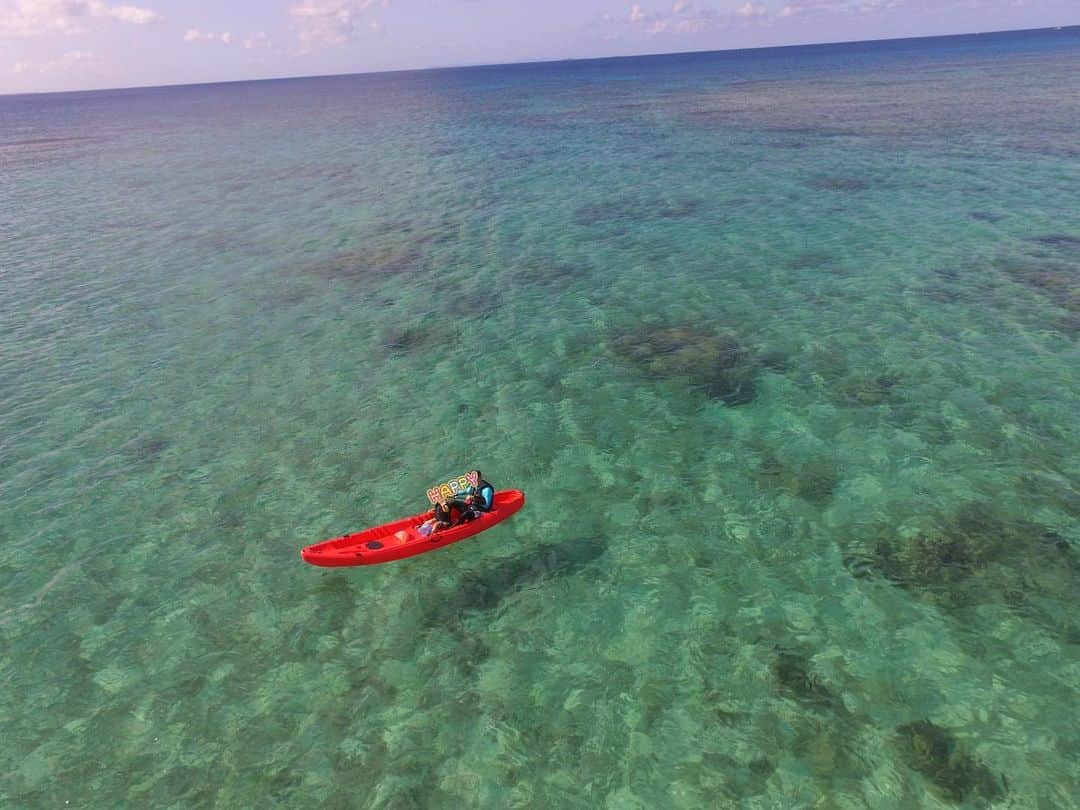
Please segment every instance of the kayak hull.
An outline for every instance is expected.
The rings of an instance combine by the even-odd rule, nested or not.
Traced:
[[[433,516],[432,510],[386,524],[305,547],[301,551],[301,558],[310,564],[323,567],[344,567],[377,564],[403,559],[436,550],[476,535],[496,525],[519,511],[524,504],[524,493],[519,490],[506,490],[495,493],[492,509],[473,520],[438,532],[430,536],[421,535],[416,527]]]

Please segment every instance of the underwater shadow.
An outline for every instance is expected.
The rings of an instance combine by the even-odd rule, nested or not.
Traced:
[[[916,721],[896,727],[897,743],[902,760],[912,769],[929,781],[941,796],[957,804],[975,796],[991,801],[1002,798],[1007,791],[1007,779],[1002,773],[1000,781],[985,765],[965,751],[952,732],[927,720]]]
[[[495,611],[504,602],[520,591],[539,582],[573,574],[601,557],[607,551],[607,541],[600,537],[589,537],[538,546],[520,555],[514,556],[478,570],[465,573],[451,592],[436,595],[437,602],[428,611],[423,622],[425,627],[442,626],[456,627],[471,613]]]

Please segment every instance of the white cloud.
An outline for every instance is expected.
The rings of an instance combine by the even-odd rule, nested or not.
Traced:
[[[870,13],[885,9],[889,9],[897,7],[903,4],[904,0],[865,0],[859,5],[858,10],[863,13]]]
[[[128,5],[114,7],[105,9],[106,15],[127,23],[140,25],[152,22],[157,18],[157,14],[151,10]]]
[[[65,53],[60,59],[47,63],[44,67],[45,70],[63,70],[72,67],[98,63],[102,61],[100,57],[89,51],[81,50],[76,50]]]
[[[160,16],[152,10],[130,5],[109,5],[103,0],[10,0],[6,2],[0,0],[0,38],[28,37],[49,32],[72,32],[78,30],[78,22],[81,17],[111,18],[124,23],[141,25],[156,21]]]
[[[42,63],[21,62],[15,63],[14,70],[18,74],[31,73],[45,74],[54,73],[66,73],[77,67],[81,70],[100,63],[102,59],[90,51],[80,50],[74,50],[66,53],[58,59]]]
[[[187,30],[184,36],[184,42],[219,42],[226,45],[231,44],[233,39],[231,32],[222,32],[218,33],[212,32],[204,32],[195,28]]]
[[[712,18],[700,17],[680,19],[674,26],[674,31],[678,33],[688,34],[699,33],[708,29],[712,26],[713,22]]]
[[[331,45],[342,45],[355,35],[357,28],[357,20],[361,12],[373,4],[375,0],[302,0],[289,8],[289,14],[300,39],[305,47],[316,44]],[[383,0],[382,6],[389,6],[389,0]]]
[[[748,0],[745,4],[736,10],[735,14],[740,17],[745,18],[754,18],[766,16],[769,13],[767,7],[762,4],[756,4]]]
[[[629,20],[631,24],[642,24],[644,28],[647,32],[652,34],[659,33],[666,29],[666,20],[667,16],[664,12],[650,13],[645,12],[639,4],[634,4],[631,9]]]
[[[640,4],[634,4],[630,10],[629,25],[638,26],[639,30],[650,36],[665,34],[693,34],[712,29],[722,22],[719,13],[712,8],[694,9],[690,0],[674,0],[670,12],[660,11],[650,13],[643,10]],[[604,22],[612,22],[609,17],[603,17]]]
[[[777,17],[785,18],[807,14],[830,12],[852,13],[859,12],[864,13],[901,6],[905,0],[791,0],[777,13]]]
[[[271,48],[273,44],[265,32],[258,32],[252,36],[245,39],[243,43],[243,47],[249,50],[261,48]]]
[[[841,0],[795,0],[782,8],[778,13],[778,17],[784,18],[809,13],[838,10],[846,7],[846,4]]]

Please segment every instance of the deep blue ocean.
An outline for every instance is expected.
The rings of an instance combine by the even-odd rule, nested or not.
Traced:
[[[1054,808],[1080,807],[1080,171],[1080,28],[979,36],[0,98],[0,807]],[[477,465],[498,488],[523,488],[529,502],[512,520],[463,543],[392,565],[329,570],[303,564],[301,546],[423,510],[427,487]]]

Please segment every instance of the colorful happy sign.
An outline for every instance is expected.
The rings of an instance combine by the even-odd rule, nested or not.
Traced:
[[[427,490],[427,496],[430,502],[434,504],[442,500],[449,500],[458,494],[478,485],[479,477],[476,471],[471,471],[465,474],[449,480],[437,486]]]

